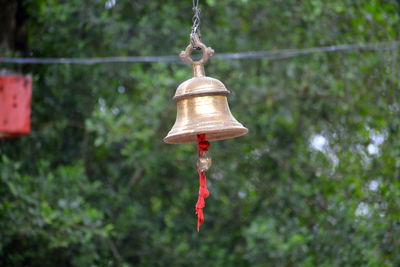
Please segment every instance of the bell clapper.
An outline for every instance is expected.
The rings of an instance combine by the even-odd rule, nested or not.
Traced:
[[[199,134],[197,135],[198,141],[198,147],[199,149],[198,153],[197,168],[198,168],[200,172],[204,172],[208,170],[211,166],[212,164],[212,160],[210,156],[209,155],[208,150],[210,146],[210,144],[206,139],[206,134]]]
[[[197,167],[201,172],[205,172],[206,171],[210,168],[212,164],[212,160],[207,151],[204,151],[199,157],[197,161]]]

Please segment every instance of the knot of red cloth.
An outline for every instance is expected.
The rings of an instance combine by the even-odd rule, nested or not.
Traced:
[[[201,134],[197,135],[198,142],[199,154],[200,156],[203,152],[208,151],[209,147],[210,147],[210,143],[205,139],[206,137],[206,135],[204,134]]]
[[[203,209],[205,206],[205,198],[209,197],[209,192],[206,186],[206,177],[204,172],[200,171],[200,169],[198,169],[199,177],[199,184],[200,182],[198,200],[195,207],[196,209],[196,213],[198,218],[197,225],[197,230],[199,231],[201,225],[204,221],[204,216]],[[205,152],[209,150],[210,144],[206,139],[206,135],[204,134],[199,134],[198,136],[197,134],[199,152],[198,150],[198,153],[199,157]]]

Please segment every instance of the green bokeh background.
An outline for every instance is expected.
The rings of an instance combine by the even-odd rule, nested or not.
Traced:
[[[205,222],[200,232],[196,231],[195,205],[198,188],[195,145],[166,145],[161,141],[175,121],[176,109],[172,97],[177,86],[192,75],[188,65],[172,63],[116,63],[92,65],[24,65],[2,64],[0,68],[33,74],[32,133],[18,139],[0,139],[0,266],[378,266],[400,266],[400,89],[399,48],[374,51],[364,50],[318,53],[277,60],[211,60],[206,67],[207,74],[224,82],[231,92],[229,103],[234,116],[249,129],[249,134],[241,138],[212,142],[213,165],[207,174],[210,194],[205,211]],[[192,14],[192,1],[66,0],[24,0],[15,2],[24,15],[16,18],[25,38],[23,48],[11,46],[0,54],[12,57],[85,57],[177,55],[188,43]],[[218,53],[300,48],[400,40],[400,5],[398,1],[355,0],[283,0],[223,1],[199,1],[202,12],[202,40]],[[1,1],[3,7],[11,2]]]

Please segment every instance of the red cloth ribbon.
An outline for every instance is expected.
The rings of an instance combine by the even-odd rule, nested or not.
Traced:
[[[209,197],[209,192],[206,186],[206,178],[205,173],[200,171],[200,169],[198,169],[199,177],[199,184],[200,182],[198,200],[195,207],[196,209],[196,213],[198,218],[197,225],[197,231],[199,231],[201,225],[204,221],[204,216],[203,209],[205,206],[205,198]],[[210,144],[206,139],[206,135],[204,134],[199,134],[198,136],[197,134],[198,144],[198,155],[199,157],[205,152],[209,150]]]

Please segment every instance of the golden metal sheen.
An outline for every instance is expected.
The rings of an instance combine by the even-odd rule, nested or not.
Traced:
[[[246,128],[234,118],[230,111],[226,96],[230,93],[222,82],[216,79],[207,76],[206,78],[203,65],[214,52],[211,48],[207,47],[196,37],[196,46],[201,48],[204,56],[198,61],[194,61],[189,57],[193,49],[193,45],[189,44],[184,52],[183,50],[180,55],[181,59],[187,62],[193,66],[193,75],[194,77],[182,83],[177,89],[173,98],[177,103],[177,115],[175,123],[169,133],[164,139],[164,142],[171,144],[193,143],[197,142],[197,135],[205,133],[208,141],[219,140],[241,136],[249,132]]]

